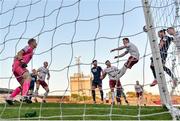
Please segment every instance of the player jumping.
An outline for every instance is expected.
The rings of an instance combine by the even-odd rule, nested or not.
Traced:
[[[11,105],[13,104],[13,100],[21,91],[22,93],[22,98],[21,100],[28,103],[32,103],[31,102],[28,97],[27,95],[29,88],[31,80],[31,77],[28,70],[26,69],[27,65],[32,58],[33,56],[33,51],[37,46],[36,40],[32,38],[28,40],[28,46],[27,46],[18,52],[14,59],[13,66],[12,64],[12,69],[13,73],[17,80],[20,84],[21,86],[18,87],[14,90],[13,91],[9,97],[7,97],[6,102]]]
[[[125,45],[111,50],[111,52],[119,50],[126,49],[126,51],[120,55],[114,57],[116,58],[114,59],[125,56],[126,54],[130,53],[130,56],[127,61],[124,65],[121,70],[119,70],[117,77],[118,79],[122,77],[126,72],[126,71],[128,68],[131,69],[133,65],[137,63],[139,59],[139,53],[138,49],[134,44],[130,42],[128,38],[123,38],[123,44]]]
[[[109,77],[109,85],[111,90],[112,102],[111,104],[113,105],[115,104],[114,97],[115,97],[114,90],[115,86],[117,86],[116,100],[117,100],[118,105],[120,105],[120,91],[121,85],[120,80],[116,78],[117,72],[118,72],[118,68],[114,66],[111,66],[111,63],[108,59],[105,63],[107,67],[108,68],[104,69],[103,74],[101,78],[102,80],[106,77],[107,73]]]
[[[102,84],[102,80],[100,78],[102,74],[102,68],[101,67],[97,65],[97,60],[93,60],[92,65],[93,63],[93,67],[91,69],[92,74],[93,74],[92,89],[92,95],[94,103],[95,105],[96,101],[96,100],[95,96],[96,98],[95,89],[98,87],[100,91],[101,98],[102,104],[103,102],[103,95]]]
[[[42,100],[45,104],[46,102],[46,100],[45,100],[48,95],[49,91],[49,88],[46,82],[45,83],[46,75],[48,75],[47,80],[51,79],[50,78],[50,75],[48,67],[48,62],[45,61],[43,64],[43,67],[41,67],[37,70],[38,74],[38,79],[36,83],[36,88],[35,95],[38,95],[39,86],[41,85],[45,90],[47,92],[44,93],[43,100]],[[35,98],[36,103],[37,101],[37,99]]]
[[[173,85],[174,87],[177,81],[177,78],[174,77],[174,75],[169,68],[165,66],[166,62],[166,59],[168,55],[168,50],[170,45],[173,40],[173,38],[166,35],[166,33],[164,29],[162,31],[161,29],[158,33],[158,35],[160,39],[159,47],[160,49],[160,54],[162,61],[164,71],[172,78],[173,82]],[[157,83],[156,74],[153,61],[153,59],[151,56],[151,63],[150,67],[152,71],[154,78],[154,80],[150,86],[155,86]]]

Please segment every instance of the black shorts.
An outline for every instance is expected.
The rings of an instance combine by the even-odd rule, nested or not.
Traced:
[[[102,87],[102,82],[101,81],[99,82],[94,82],[93,80],[92,85],[93,86],[96,88],[99,87]]]

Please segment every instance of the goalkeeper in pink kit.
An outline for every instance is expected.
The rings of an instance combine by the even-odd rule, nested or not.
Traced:
[[[11,105],[13,104],[13,100],[17,95],[21,93],[22,97],[21,100],[24,102],[31,103],[31,102],[27,95],[28,93],[29,88],[31,80],[31,77],[28,70],[26,69],[27,65],[32,58],[34,53],[33,52],[33,51],[37,46],[36,40],[32,38],[28,40],[28,45],[18,52],[14,59],[13,66],[12,64],[12,69],[13,73],[17,80],[20,84],[21,85],[14,90],[13,91],[10,95],[11,96],[7,97],[6,102]]]

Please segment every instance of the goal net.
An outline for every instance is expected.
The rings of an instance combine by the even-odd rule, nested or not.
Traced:
[[[162,104],[161,95],[158,85],[151,87],[154,78],[150,68],[152,53],[147,32],[142,29],[147,26],[145,21],[143,1],[139,0],[91,0],[22,0],[0,0],[0,119],[37,119],[41,120],[46,119],[54,119],[69,120],[73,119],[90,120],[104,119],[107,120],[125,120],[129,119],[134,120],[149,120],[163,117],[159,120],[172,119],[170,110],[165,110],[160,107]],[[34,55],[27,68],[30,73],[32,69],[37,69],[42,66],[44,61],[50,63],[48,67],[51,75],[50,80],[46,80],[50,90],[46,104],[42,103],[42,97],[45,91],[40,87],[38,98],[39,103],[35,103],[28,105],[19,101],[21,95],[16,97],[17,103],[14,107],[5,103],[6,98],[19,84],[14,76],[12,72],[12,65],[14,57],[18,51],[27,45],[27,41],[31,38],[35,38],[38,44],[35,50]],[[124,92],[129,103],[128,107],[121,96],[122,106],[111,105],[111,96],[108,76],[102,82],[102,89],[104,93],[104,104],[100,104],[100,94],[97,87],[96,92],[97,104],[93,104],[92,93],[92,81],[93,75],[91,74],[92,60],[98,60],[98,64],[103,70],[106,68],[105,61],[110,60],[113,66],[121,69],[128,58],[128,55],[118,59],[113,58],[125,51],[123,50],[114,53],[110,53],[111,49],[124,45],[122,39],[126,37],[130,39],[130,41],[138,47],[140,54],[139,62],[126,72],[124,76],[120,79]],[[157,41],[159,44],[158,31],[173,26],[176,32],[180,32],[180,17],[179,6],[180,4],[178,0],[148,0],[149,8],[152,15]],[[174,80],[165,73],[165,78],[170,102],[174,106],[179,106],[180,102],[180,89],[179,85],[180,79],[180,59],[179,52],[176,45],[172,42],[169,47],[165,64],[172,72],[177,81],[174,87]],[[143,87],[143,101],[138,103],[134,86],[135,86],[137,79]],[[37,116],[26,118],[23,113],[33,110],[37,111]],[[174,36],[170,35],[166,32],[167,36],[174,38]],[[14,113],[7,114],[12,111]]]

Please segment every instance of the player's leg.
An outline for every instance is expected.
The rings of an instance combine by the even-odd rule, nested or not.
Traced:
[[[19,86],[14,90],[13,91],[9,97],[7,98],[11,99],[15,98],[19,93],[20,95],[21,90],[22,92],[22,88],[23,87]],[[14,72],[14,75],[20,84],[21,86],[23,82],[23,80],[22,76],[21,76]]]
[[[116,78],[119,79],[126,73],[127,69],[128,68],[124,65],[119,71],[117,74]]]
[[[36,102],[38,102],[37,98],[38,94],[38,92],[40,85],[40,80],[37,80],[36,83],[36,87],[34,100]]]
[[[172,78],[173,86],[174,89],[177,85],[178,79],[176,78],[175,77],[171,70],[167,67],[164,65],[163,68],[166,73]]]
[[[10,94],[11,95],[6,98],[6,102],[10,105],[13,105],[13,100],[19,93],[20,95],[20,93],[22,90],[21,86],[17,87],[14,91],[13,89],[13,92]]]
[[[32,103],[32,102],[29,97],[28,94],[29,89],[31,80],[31,77],[28,71],[24,72],[26,73],[23,73],[22,77],[23,77],[22,92],[22,96],[21,101],[28,103]]]
[[[30,97],[30,101],[32,99],[34,88],[35,81],[33,80],[31,80],[29,91],[29,93],[28,93]]]
[[[101,82],[98,84],[99,92],[100,90],[101,100],[103,104],[103,99],[104,101],[103,96],[103,92],[102,88],[102,84]]]
[[[37,80],[36,82],[36,86],[35,95],[38,95],[38,93],[40,85],[40,80]]]
[[[30,87],[31,77],[28,71],[26,72],[22,75],[24,81],[22,85],[22,96],[27,96],[29,88]]]
[[[111,90],[111,94],[112,100],[111,104],[114,105],[115,104],[114,97],[115,97],[114,90],[116,82],[115,80],[110,80],[109,82],[109,86]]]
[[[122,90],[122,95],[124,99],[127,104],[128,106],[129,104],[129,103],[124,92]]]
[[[128,68],[131,69],[138,61],[138,59],[137,59],[132,56],[130,56],[127,61],[124,65],[120,70],[117,75],[117,79],[120,79],[126,72]]]
[[[169,68],[164,65],[163,68],[166,73],[173,79],[174,79],[174,75]]]
[[[128,60],[125,64],[126,68],[132,69],[131,68],[137,63],[138,63],[139,60],[136,58],[132,56],[131,55],[128,59]]]
[[[117,86],[116,91],[116,96],[117,104],[120,105],[121,103],[121,98],[120,100],[121,94],[121,88],[122,88],[119,80],[117,80],[116,83],[116,88]]]
[[[176,52],[178,60],[179,65],[180,63],[180,46],[177,47],[177,52]]]
[[[140,92],[139,100],[140,102],[140,106],[144,103],[143,92]]]
[[[167,55],[168,54],[161,54],[162,62],[163,66],[163,70],[172,78],[173,86],[174,89],[177,85],[177,81],[178,83],[177,77],[176,79],[173,73],[172,73],[170,69],[165,66]]]
[[[49,88],[46,82],[45,81],[41,81],[40,83],[43,88],[44,88],[46,92],[44,93],[43,100],[42,100],[45,104],[46,102],[46,97],[47,97],[49,92]]]
[[[157,83],[156,74],[154,65],[152,56],[150,59],[151,59],[151,63],[150,67],[154,77],[154,79],[151,85],[149,86],[155,86]]]
[[[136,92],[136,95],[137,99],[136,97],[137,106],[141,105],[140,104],[140,93],[138,92]]]
[[[92,95],[94,105],[96,102],[96,97],[95,90],[97,86],[98,85],[94,82],[92,82]]]
[[[15,98],[22,90],[23,78],[22,74],[23,76],[23,72],[24,74],[27,70],[26,69],[21,67],[20,62],[17,60],[15,60],[12,66],[13,68],[12,69],[13,73],[17,80],[21,85],[21,87],[18,87],[14,90],[13,91],[10,96],[7,97],[6,102],[11,105],[13,104],[13,98]]]

